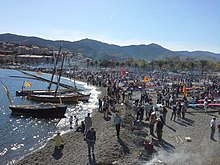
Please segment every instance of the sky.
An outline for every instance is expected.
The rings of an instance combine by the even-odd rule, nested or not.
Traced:
[[[135,45],[155,43],[173,51],[184,50],[192,51],[199,50],[215,52],[220,54],[220,0],[0,0],[0,34],[7,33],[29,36],[34,36],[46,39],[55,40],[61,40],[76,41],[87,38],[97,40],[103,42],[122,46],[129,45]]]

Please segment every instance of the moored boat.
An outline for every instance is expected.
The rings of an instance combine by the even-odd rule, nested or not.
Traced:
[[[39,102],[52,103],[60,103],[61,100],[62,102],[63,103],[77,103],[78,101],[77,96],[72,94],[58,95],[57,96],[51,95],[43,95],[31,94],[27,96],[28,99]]]
[[[20,91],[16,91],[16,96],[28,96],[30,94],[45,95],[50,95],[55,94],[55,90],[22,90]],[[74,91],[67,89],[62,89],[64,90],[60,90],[61,95],[62,94],[66,93],[70,93]]]
[[[73,103],[77,103],[79,101],[88,101],[90,97],[91,94],[79,94],[71,93],[67,93],[67,94],[53,95],[46,95],[32,94],[28,95],[28,97],[27,98],[34,101],[41,102],[55,103],[59,103],[61,101],[63,103],[69,103],[69,104]]]
[[[36,117],[43,118],[61,118],[65,117],[65,113],[66,113],[67,106],[62,104],[52,104],[46,103],[48,104],[44,104],[40,103],[42,104],[30,105],[10,105],[9,107],[12,111],[12,115],[20,115]]]

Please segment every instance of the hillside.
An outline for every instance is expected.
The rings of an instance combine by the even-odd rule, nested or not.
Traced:
[[[95,60],[106,59],[120,60],[121,61],[130,58],[145,60],[161,60],[174,57],[178,57],[181,59],[185,59],[188,57],[192,57],[199,60],[203,59],[215,61],[220,61],[220,54],[216,54],[211,52],[199,51],[192,52],[184,51],[172,51],[162,47],[162,46],[156,44],[142,45],[137,45],[123,46],[113,45],[94,40],[89,39],[85,39],[78,41],[73,42],[61,40],[54,41],[52,40],[48,40],[36,37],[29,37],[12,34],[7,33],[5,34],[0,34],[0,41],[4,42],[13,43],[24,45],[37,45],[42,47],[46,47],[50,49],[54,48],[58,50],[58,49],[62,42],[62,48],[68,50],[72,52],[78,52],[87,57],[89,57]]]

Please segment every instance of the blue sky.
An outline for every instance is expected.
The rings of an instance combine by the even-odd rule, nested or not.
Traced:
[[[94,39],[111,44],[123,45],[156,43],[171,50],[190,50],[188,51],[201,50],[210,51],[220,53],[220,0],[0,0],[0,13],[1,17],[0,22],[0,33],[11,33],[30,36],[35,36],[47,39],[75,41],[86,38]]]

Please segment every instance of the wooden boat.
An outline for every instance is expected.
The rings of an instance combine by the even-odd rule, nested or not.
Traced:
[[[62,103],[74,103],[78,102],[77,96],[72,94],[58,95],[57,96],[51,95],[43,95],[31,94],[27,96],[28,99],[39,102],[54,103],[60,103],[58,102],[62,101]]]
[[[91,93],[87,94],[85,94],[77,95],[78,99],[78,101],[88,102],[87,101],[89,100]]]
[[[41,102],[58,103],[61,101],[63,103],[77,103],[79,101],[88,101],[90,97],[91,94],[83,95],[85,94],[77,95],[79,94],[70,93],[66,93],[68,94],[63,94],[55,96],[56,95],[46,95],[32,94],[28,95],[28,97],[27,98],[34,101]]]
[[[16,91],[16,96],[27,96],[31,94],[44,95],[50,95],[55,94],[55,90],[22,90],[20,91]],[[74,92],[72,90],[64,89],[65,90],[61,90],[60,93],[62,94]]]
[[[63,118],[66,112],[67,106],[62,104],[44,104],[40,103],[42,104],[30,105],[10,105],[9,107],[12,111],[12,115],[20,115],[36,117],[41,118]]]
[[[10,104],[9,108],[12,110],[12,115],[21,115],[37,117],[44,118],[60,118],[65,117],[64,115],[66,112],[67,106],[62,104],[49,104],[51,103],[43,104],[27,105],[14,105],[11,99],[11,97],[8,89],[6,85],[0,80],[9,100]]]

